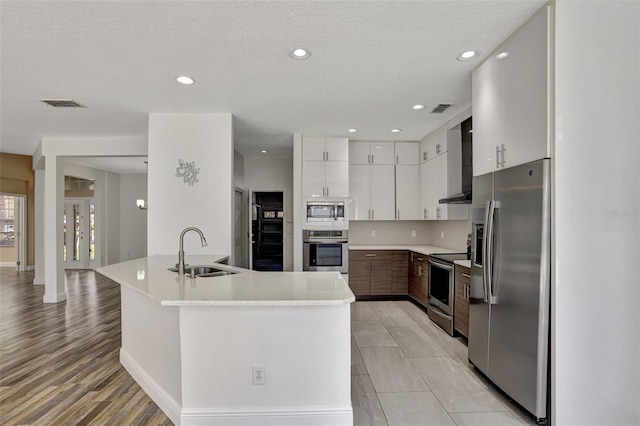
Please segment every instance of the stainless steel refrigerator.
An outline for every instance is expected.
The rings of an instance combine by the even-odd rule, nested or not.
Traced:
[[[549,351],[550,270],[550,159],[536,161],[473,178],[472,229],[473,233],[468,346],[468,359],[496,385],[539,419],[547,419],[548,369]]]

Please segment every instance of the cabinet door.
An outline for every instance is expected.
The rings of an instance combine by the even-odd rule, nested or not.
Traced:
[[[349,197],[349,163],[345,161],[337,162],[329,161],[324,163],[326,167],[326,185],[327,189],[326,196],[333,197]]]
[[[420,164],[420,209],[419,211],[420,219],[427,219],[428,200],[430,183],[428,173],[429,173],[428,166],[427,162]]]
[[[503,110],[502,97],[502,62],[491,54],[488,59],[475,69],[472,74],[472,98],[473,122],[473,175],[478,176],[497,170],[496,148],[502,143],[502,114]]]
[[[436,212],[437,202],[435,201],[436,195],[436,189],[439,184],[439,178],[437,173],[436,158],[433,158],[422,165],[421,174],[421,183],[422,187],[421,194],[422,219],[432,220],[436,220]]]
[[[370,165],[349,165],[349,191],[352,202],[350,203],[349,220],[369,220],[370,206]]]
[[[505,163],[504,167],[512,167],[549,156],[547,130],[547,73],[547,8],[543,8],[529,21],[505,41],[501,50],[509,52],[509,56],[501,60],[503,69],[503,142],[506,148],[504,156]]]
[[[420,213],[420,170],[418,165],[396,165],[396,219],[405,220],[418,220],[421,218]]]
[[[420,144],[415,142],[396,142],[395,146],[396,164],[401,165],[415,165],[419,163],[420,149]]]
[[[370,287],[371,295],[392,295],[392,259],[390,253],[382,259],[380,255],[376,260],[370,260],[371,276]]]
[[[374,220],[394,220],[395,216],[395,174],[393,165],[370,165],[371,179],[371,207]]]
[[[353,141],[349,143],[349,163],[357,165],[366,165],[370,164],[370,142]]]
[[[324,161],[325,143],[325,137],[303,136],[303,148],[302,146],[303,161]]]
[[[349,162],[349,147],[347,138],[325,138],[325,149],[327,153],[326,161],[335,162]]]
[[[433,154],[433,156],[437,156],[443,154],[447,151],[447,131],[448,133],[447,124],[439,128],[433,133],[433,137],[431,141],[431,147],[429,148]]]
[[[440,204],[439,200],[446,197],[448,188],[447,183],[447,153],[442,154],[430,161],[430,168],[431,166],[430,176],[432,176],[432,188],[430,193],[432,197],[430,204],[434,210],[435,218],[437,220],[447,220],[447,204]]]
[[[370,142],[370,150],[372,158],[372,164],[383,165],[391,165],[395,164],[394,147],[394,143],[390,142]]]
[[[408,251],[394,251],[392,254],[393,267],[392,265],[392,295],[408,295],[409,256]]]
[[[355,296],[370,296],[370,264],[369,260],[352,260],[351,257],[352,250],[350,252],[348,284]]]
[[[470,269],[456,264],[455,269],[455,284],[454,329],[464,336],[468,338],[469,320],[469,301],[468,297],[469,293],[470,277]]]
[[[302,179],[302,191],[304,197],[320,197],[325,196],[325,162],[305,161],[303,162]]]

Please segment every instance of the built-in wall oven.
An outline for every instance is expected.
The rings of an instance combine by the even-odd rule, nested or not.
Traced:
[[[428,314],[431,319],[448,333],[453,336],[454,300],[455,293],[454,280],[454,260],[467,260],[467,253],[448,253],[446,254],[433,254],[429,255],[429,280],[428,303]]]
[[[303,271],[337,271],[343,273],[348,273],[348,230],[340,229],[342,230],[303,230]]]

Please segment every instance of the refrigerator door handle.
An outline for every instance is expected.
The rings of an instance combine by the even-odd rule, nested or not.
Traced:
[[[488,295],[487,285],[489,282],[489,267],[491,260],[488,249],[489,245],[489,237],[490,233],[489,229],[490,211],[491,213],[492,200],[488,200],[486,203],[484,220],[483,247],[483,281],[483,286],[484,302],[489,302]]]
[[[492,199],[488,216],[489,221],[488,224],[487,236],[485,237],[487,241],[487,264],[484,266],[487,271],[488,280],[487,284],[488,304],[498,304],[498,296],[493,294],[494,281],[493,278],[493,263],[494,245],[493,238],[495,222],[495,209],[500,207],[500,202]]]

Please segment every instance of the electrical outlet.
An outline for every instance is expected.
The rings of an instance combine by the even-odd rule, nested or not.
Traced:
[[[373,230],[371,232],[371,237],[376,237],[376,232],[377,231]]]
[[[441,239],[444,239],[445,237],[444,231],[441,231]]]
[[[252,369],[253,375],[253,384],[256,385],[265,385],[266,383],[266,370],[264,365],[253,365]]]
[[[416,230],[412,230],[411,233],[411,237],[416,237],[417,233],[416,235]]]

